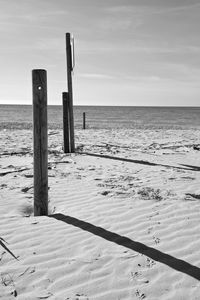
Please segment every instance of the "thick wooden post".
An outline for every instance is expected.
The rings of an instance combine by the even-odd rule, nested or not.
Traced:
[[[33,70],[32,73],[33,100],[33,139],[34,173],[34,216],[48,215],[48,153],[47,130],[47,76],[45,70]]]
[[[74,130],[74,123],[73,106],[73,98],[72,79],[72,72],[73,68],[72,63],[72,56],[71,41],[71,37],[70,33],[66,33],[66,49],[67,67],[67,81],[68,85],[69,101],[69,128],[70,138],[71,152],[75,152]]]
[[[63,107],[63,129],[64,147],[64,153],[68,153],[70,152],[70,148],[69,131],[69,93],[65,92],[62,93]]]
[[[87,128],[86,127],[86,115],[84,111],[83,113],[83,129]]]

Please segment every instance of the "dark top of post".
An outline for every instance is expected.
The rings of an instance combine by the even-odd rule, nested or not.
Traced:
[[[66,33],[66,42],[67,58],[67,66],[70,72],[71,71],[73,70],[72,61],[72,57],[71,42],[71,35],[70,33]]]
[[[33,95],[38,97],[40,99],[46,99],[47,95],[47,89],[46,85],[47,78],[47,74],[46,70],[42,69],[34,69],[36,70],[32,70],[32,77],[33,91]]]

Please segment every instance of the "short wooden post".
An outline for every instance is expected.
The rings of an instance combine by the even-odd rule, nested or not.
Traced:
[[[48,159],[47,124],[47,75],[45,70],[42,70],[33,70],[32,73],[33,102],[33,140],[34,174],[34,216],[48,215]]]
[[[69,131],[69,93],[65,92],[62,93],[63,107],[63,129],[64,147],[64,153],[68,153],[70,152],[70,148]]]
[[[67,67],[67,81],[68,85],[69,101],[69,125],[70,141],[71,151],[72,153],[75,152],[74,130],[74,124],[73,105],[73,98],[72,79],[72,72],[73,68],[72,63],[72,56],[71,41],[71,37],[70,33],[66,33],[66,49]]]
[[[83,129],[87,128],[86,127],[86,114],[87,113],[83,112]]]

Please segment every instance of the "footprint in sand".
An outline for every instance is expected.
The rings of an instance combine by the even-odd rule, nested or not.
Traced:
[[[156,244],[160,243],[160,239],[154,236],[153,235],[153,239],[155,243]]]
[[[136,272],[138,271],[134,272],[131,272],[131,276],[132,280],[137,281],[137,283],[147,283],[145,284],[149,283],[149,280],[143,277],[142,273],[140,272]]]
[[[146,295],[139,290],[137,289],[135,293],[136,297],[141,300],[146,298]]]
[[[150,234],[152,232],[153,228],[154,227],[149,227],[147,233]]]
[[[156,262],[153,260],[151,260],[151,259],[147,257],[146,261],[146,265],[148,268],[152,268],[155,264],[156,266]]]

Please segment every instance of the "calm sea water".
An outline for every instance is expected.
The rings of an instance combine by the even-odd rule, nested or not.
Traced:
[[[74,112],[75,128],[82,128],[83,111],[86,113],[86,128],[120,128],[153,129],[200,129],[200,107],[140,107],[96,106],[74,106]],[[18,128],[20,129],[32,127],[32,106],[26,105],[0,105],[0,128]],[[48,106],[48,118],[49,128],[62,128],[62,106]]]

